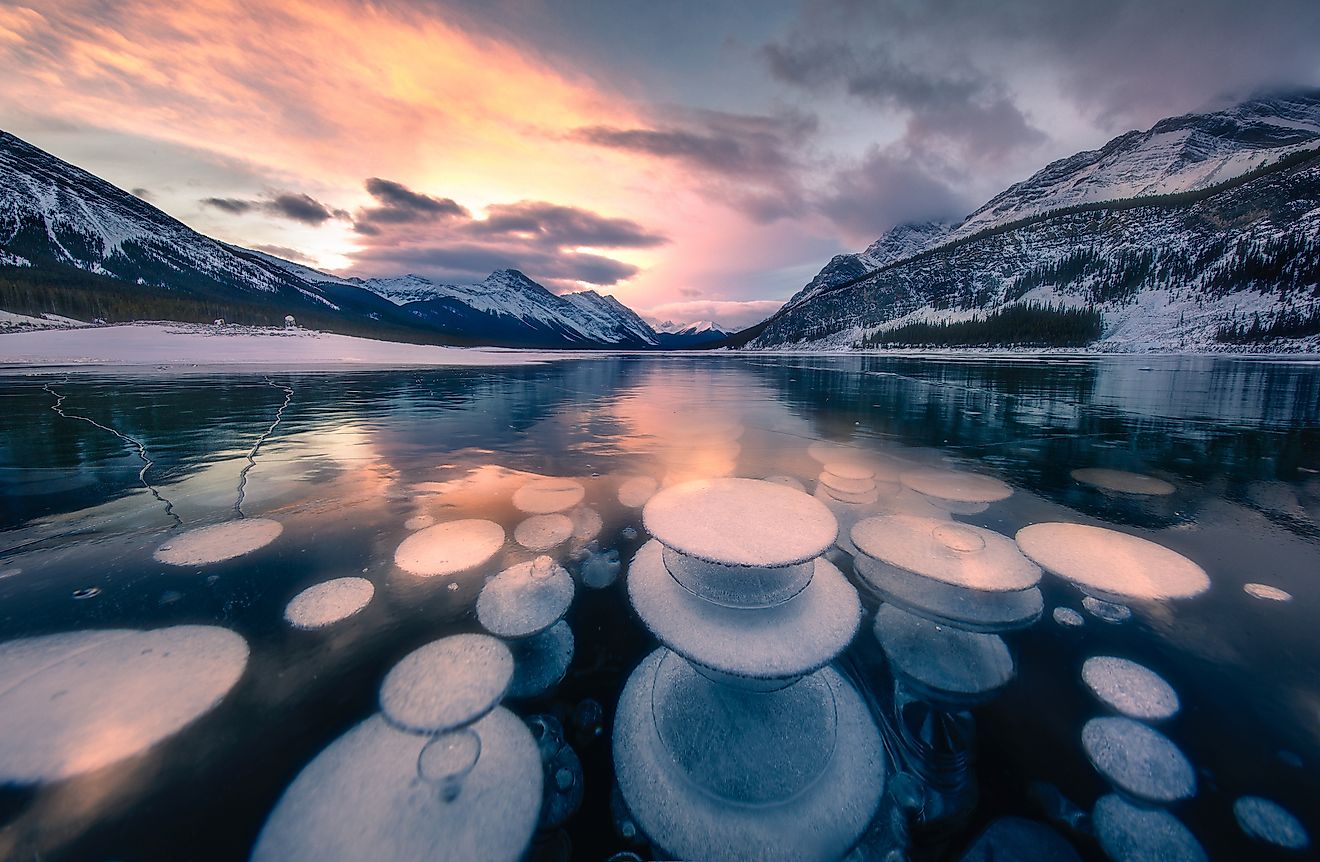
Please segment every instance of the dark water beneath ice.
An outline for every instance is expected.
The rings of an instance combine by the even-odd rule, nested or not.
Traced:
[[[1170,808],[1215,859],[1270,858],[1273,851],[1244,837],[1231,816],[1234,799],[1252,793],[1278,801],[1320,837],[1320,639],[1315,636],[1320,594],[1320,364],[1192,358],[929,361],[897,358],[641,358],[578,359],[527,367],[326,374],[15,374],[0,379],[0,640],[93,629],[203,624],[224,627],[244,637],[251,653],[240,680],[213,710],[145,751],[67,780],[0,787],[0,857],[17,859],[246,860],[281,792],[319,751],[374,712],[381,679],[408,652],[446,634],[479,630],[472,608],[484,578],[530,554],[511,548],[476,572],[424,582],[400,574],[392,559],[412,516],[490,518],[510,531],[522,519],[509,498],[533,474],[577,477],[604,521],[600,549],[618,549],[625,564],[646,539],[638,510],[620,506],[614,492],[625,476],[794,475],[811,489],[821,466],[806,454],[812,440],[830,440],[906,462],[952,466],[999,477],[1014,487],[1013,497],[958,519],[1010,535],[1031,522],[1066,521],[1105,525],[1156,541],[1201,564],[1211,579],[1210,591],[1188,601],[1132,603],[1133,619],[1115,626],[1088,615],[1079,629],[1055,624],[1052,608],[1082,608],[1077,590],[1047,573],[1042,583],[1046,612],[1035,626],[1009,635],[1018,676],[998,697],[974,709],[974,801],[956,816],[913,832],[912,859],[958,859],[993,818],[1014,814],[1051,824],[1086,858],[1104,859],[1085,819],[1064,822],[1068,803],[1085,812],[1110,790],[1081,749],[1081,725],[1106,710],[1081,683],[1080,666],[1089,655],[1118,655],[1154,668],[1178,692],[1183,710],[1160,727],[1197,769],[1198,795]],[[611,811],[610,723],[624,680],[656,643],[630,610],[623,578],[604,590],[579,589],[569,615],[577,650],[565,681],[542,698],[505,704],[523,718],[547,712],[560,718],[584,766],[582,808],[562,827],[537,836],[528,858],[605,859],[620,851],[654,852],[619,835]],[[232,519],[247,457],[283,402],[290,387],[289,405],[245,473],[241,514],[278,520],[285,531],[268,547],[227,562],[178,569],[154,561],[152,552],[180,529]],[[319,633],[295,630],[282,619],[286,603],[309,585],[350,574],[372,580],[376,597],[362,613]],[[892,688],[868,618],[878,602],[866,595],[868,619],[838,665],[879,712]],[[1146,499],[1103,493],[1069,477],[1079,467],[1106,467],[1157,476],[1177,486],[1173,496]],[[82,715],[88,746],[104,754],[129,743]],[[1244,594],[1248,581],[1275,586],[1296,597],[1284,604]],[[590,699],[603,706],[604,727],[573,718]],[[0,669],[0,712],[14,672],[33,672],[21,662]],[[143,477],[139,450],[107,428],[140,442],[152,464]],[[847,556],[831,556],[850,575]]]

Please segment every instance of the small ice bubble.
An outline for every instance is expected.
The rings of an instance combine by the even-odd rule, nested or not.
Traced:
[[[286,607],[284,614],[286,620],[295,628],[309,630],[323,628],[353,616],[365,608],[373,598],[375,589],[371,581],[356,577],[343,577],[317,584],[297,594]]]
[[[1308,832],[1295,816],[1278,804],[1259,796],[1243,796],[1235,801],[1233,807],[1234,815],[1242,831],[1250,837],[1259,841],[1291,850],[1305,850],[1310,844]]]
[[[1258,583],[1248,583],[1243,586],[1244,592],[1255,598],[1268,601],[1283,602],[1291,601],[1293,597],[1291,593],[1277,587]]]
[[[1084,609],[1094,617],[1104,622],[1117,625],[1127,622],[1132,617],[1132,611],[1127,606],[1107,601],[1090,596],[1084,596],[1081,603]]]
[[[543,514],[530,517],[518,524],[514,531],[514,538],[521,545],[530,550],[537,551],[549,550],[569,539],[573,532],[574,526],[570,518],[561,514]]]
[[[579,576],[585,586],[595,589],[607,587],[617,579],[622,567],[618,550],[612,549],[602,552],[590,553],[579,567]]]
[[[97,596],[101,593],[101,588],[94,586],[75,589],[72,593],[72,598],[76,600],[83,600],[93,598]]]
[[[1118,788],[1134,798],[1147,802],[1168,803],[1193,796],[1196,791],[1196,778],[1192,766],[1177,746],[1161,733],[1130,718],[1104,717],[1088,720],[1082,731],[1083,746],[1094,767]]]
[[[1164,496],[1173,494],[1177,488],[1169,482],[1151,476],[1119,470],[1103,468],[1083,468],[1072,471],[1070,475],[1075,481],[1109,491],[1139,496]]]
[[[622,537],[626,540],[631,541],[636,539],[639,534],[637,529],[632,526],[625,526],[621,532]]]
[[[459,584],[456,582],[450,582],[446,585],[446,589],[451,592],[455,592],[459,590]]]
[[[1060,606],[1053,609],[1052,616],[1055,622],[1060,625],[1066,627],[1078,627],[1083,626],[1085,621],[1082,615],[1074,609],[1064,606]]]
[[[280,522],[259,518],[242,519],[190,530],[175,536],[156,550],[154,556],[157,561],[174,566],[192,566],[220,562],[248,554],[268,545],[281,535],[283,528]]]
[[[1157,674],[1141,665],[1125,659],[1109,656],[1095,656],[1084,661],[1081,678],[1096,697],[1122,715],[1147,721],[1158,721],[1173,717],[1180,708],[1179,698],[1171,686]]]

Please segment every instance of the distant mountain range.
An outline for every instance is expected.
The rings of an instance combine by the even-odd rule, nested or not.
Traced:
[[[1276,343],[1284,349],[1318,349],[1320,337],[1320,93],[1251,100],[1228,110],[1175,117],[1113,139],[1101,148],[1060,160],[1001,193],[958,224],[899,225],[859,254],[838,255],[770,319],[723,342],[757,348],[848,348],[916,323],[949,323],[989,315],[1013,305],[1094,309],[1103,320],[1098,347],[1115,350],[1202,349],[1248,342]]]
[[[219,318],[238,323],[273,324],[292,314],[299,323],[329,330],[401,340],[528,347],[617,348],[640,349],[692,346],[726,334],[695,323],[661,334],[615,298],[590,291],[556,295],[515,269],[498,270],[477,284],[447,284],[416,275],[374,279],[341,278],[264,253],[213,240],[193,230],[152,205],[7,133],[0,132],[0,309],[25,314],[55,313],[85,320],[162,319],[207,322]]]

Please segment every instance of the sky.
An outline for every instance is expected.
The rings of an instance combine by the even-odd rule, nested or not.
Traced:
[[[1320,85],[1320,3],[1315,0],[998,0],[803,0],[799,2],[493,0],[0,0],[0,127],[135,193],[205,234],[345,275],[386,276],[416,273],[451,282],[477,282],[496,268],[516,267],[558,293],[591,288],[614,296],[653,320],[715,320],[730,329],[768,316],[837,253],[861,250],[897,223],[964,217],[1002,189],[1057,159],[1171,115],[1222,107],[1256,94]]]

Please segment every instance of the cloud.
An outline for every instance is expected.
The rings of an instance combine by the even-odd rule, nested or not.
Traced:
[[[784,302],[777,300],[758,300],[744,301],[722,300],[697,300],[666,303],[641,310],[642,314],[655,324],[668,320],[680,323],[688,323],[703,320],[711,320],[730,332],[740,330],[766,319],[781,307]]]
[[[314,266],[316,262],[312,258],[300,251],[286,246],[270,244],[255,244],[250,247],[255,250],[279,257],[290,261]]]
[[[149,189],[142,187],[135,187],[130,190],[131,194],[132,194],[140,199],[148,201],[152,200],[152,194]]]
[[[352,258],[357,270],[389,275],[410,271],[447,281],[477,282],[496,269],[517,268],[543,284],[558,289],[579,289],[582,282],[602,286],[616,284],[638,274],[639,266],[584,249],[651,249],[668,243],[668,238],[628,219],[602,215],[586,209],[539,201],[491,204],[480,219],[455,201],[418,192],[397,181],[371,178],[364,185],[377,204],[358,210],[353,228],[364,239]]]
[[[306,224],[315,227],[333,219],[349,219],[349,214],[346,210],[332,208],[304,193],[286,192],[271,192],[264,198],[254,199],[211,197],[202,199],[202,204],[233,215],[243,215],[253,212],[260,212]]]
[[[937,220],[956,221],[968,213],[974,204],[957,189],[950,177],[955,172],[947,166],[936,166],[898,145],[884,148],[874,147],[857,164],[838,170],[818,200],[817,206],[854,244],[867,245],[897,224]]]
[[[775,116],[738,114],[707,110],[669,110],[669,122],[647,127],[584,126],[574,131],[571,137],[594,146],[675,162],[696,171],[697,187],[712,199],[722,201],[759,222],[766,223],[800,214],[805,208],[803,149],[817,132],[818,120],[814,115],[792,111]]]

